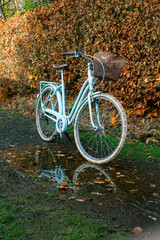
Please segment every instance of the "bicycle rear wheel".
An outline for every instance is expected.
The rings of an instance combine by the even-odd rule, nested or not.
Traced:
[[[126,137],[127,133],[127,122],[126,115],[122,106],[117,99],[112,96],[108,94],[102,93],[103,94],[94,95],[91,103],[92,107],[93,120],[94,124],[99,128],[95,130],[92,125],[90,119],[88,100],[83,103],[78,112],[75,120],[74,131],[75,141],[78,149],[84,158],[91,162],[101,164],[106,163],[112,160],[121,150],[125,142]]]
[[[47,108],[57,111],[58,113],[60,109],[60,105],[59,98],[58,94],[61,94],[57,91],[56,93],[52,98],[50,101],[50,96],[54,93],[55,89],[53,87],[49,86],[43,89],[38,99],[36,109],[36,123],[38,132],[41,138],[45,141],[52,141],[53,138],[56,133],[57,133],[56,128],[56,122],[52,121],[49,117],[45,116],[43,111],[42,108],[43,107],[44,109],[46,105],[47,106]],[[56,118],[57,117],[50,115],[52,114],[48,114],[48,116]]]

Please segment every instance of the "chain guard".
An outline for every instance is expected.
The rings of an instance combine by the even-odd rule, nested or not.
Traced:
[[[66,131],[68,124],[67,118],[63,116],[62,116],[58,118],[57,119],[56,124],[56,128],[57,132],[61,134],[62,133]]]

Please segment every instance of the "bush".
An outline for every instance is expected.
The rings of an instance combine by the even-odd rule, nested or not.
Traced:
[[[146,0],[139,2],[132,0],[123,2],[119,0],[95,0],[91,1],[87,0],[79,1],[61,0],[63,1],[56,1],[49,5],[42,8],[38,7],[32,12],[28,12],[22,16],[17,15],[5,22],[0,21],[0,81],[3,89],[6,88],[3,83],[4,78],[8,79],[8,83],[11,87],[13,83],[18,82],[19,86],[16,92],[21,93],[30,89],[36,89],[40,80],[56,81],[60,74],[52,71],[52,63],[64,63],[64,59],[60,58],[60,53],[64,51],[78,50],[91,55],[98,51],[107,51],[115,53],[127,59],[127,64],[118,82],[113,84],[112,93],[121,101],[125,108],[129,109],[128,114],[134,112],[138,115],[151,117],[152,116],[157,117],[160,103],[160,77],[159,68],[160,68],[158,40],[159,36],[159,24],[158,1]],[[66,74],[67,78],[66,83],[66,87],[71,93],[75,93],[80,87],[87,73],[83,62],[76,60],[67,62],[72,64]],[[107,91],[109,86],[108,82],[104,82],[103,87]]]

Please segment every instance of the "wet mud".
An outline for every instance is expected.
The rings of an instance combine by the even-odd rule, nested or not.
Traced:
[[[159,169],[151,165],[131,160],[118,157],[113,161],[104,165],[94,165],[84,160],[76,149],[73,139],[70,142],[65,136],[61,142],[60,138],[55,142],[48,144],[42,142],[36,132],[34,121],[25,117],[15,119],[6,117],[6,115],[0,118],[6,129],[1,132],[1,136],[4,140],[1,144],[0,154],[15,170],[16,176],[12,177],[18,181],[19,178],[27,179],[31,177],[36,179],[36,183],[42,184],[47,188],[54,192],[60,199],[64,199],[63,204],[71,207],[80,212],[85,212],[90,216],[106,220],[108,224],[117,229],[124,227],[131,231],[135,227],[139,226],[143,229],[143,233],[134,237],[137,239],[151,239],[156,240],[160,236],[158,232],[160,228],[160,182]],[[31,127],[30,131],[25,130],[27,125]],[[22,136],[17,137],[17,128]],[[17,121],[16,127],[14,127],[15,121]],[[9,137],[5,141],[5,135]]]

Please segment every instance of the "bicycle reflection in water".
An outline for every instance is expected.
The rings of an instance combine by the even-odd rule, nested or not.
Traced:
[[[48,148],[48,152],[49,156],[45,159],[47,160],[45,164],[46,168],[48,168],[50,169],[41,169],[41,164],[40,160],[41,160],[39,156],[41,152],[39,151],[36,152],[36,158],[37,166],[37,170],[42,170],[41,172],[40,179],[44,181],[48,181],[49,180],[55,183],[58,188],[60,188],[64,182],[66,186],[69,187],[71,186],[71,183],[65,172],[59,163],[58,165],[57,163],[57,159],[56,161],[55,156]],[[42,165],[44,168],[44,163]],[[52,168],[51,170],[50,168],[51,166]],[[54,165],[54,170],[53,168]]]
[[[76,168],[73,173],[73,168],[74,168],[71,163],[69,165],[66,170],[65,167],[67,166],[62,166],[63,162],[59,163],[55,156],[55,155],[52,151],[48,149],[47,155],[45,158],[41,158],[41,152],[39,151],[36,152],[36,163],[37,161],[36,170],[40,173],[39,177],[41,181],[46,182],[52,182],[53,186],[55,186],[60,190],[70,190],[77,193],[77,192],[88,197],[89,197],[90,194],[100,196],[108,189],[108,191],[116,191],[116,186],[113,181],[109,173],[100,167],[96,165],[92,164],[82,164]],[[71,169],[68,168],[70,167]]]
[[[131,213],[137,209],[138,213],[143,211],[143,215],[151,216],[151,218],[160,220],[160,214],[159,210],[160,208],[159,185],[153,178],[151,182],[150,174],[144,176],[139,170],[134,167],[128,169],[124,168],[123,161],[113,165],[107,165],[105,169],[93,164],[82,164],[82,161],[78,161],[77,153],[69,150],[65,150],[65,154],[60,151],[57,145],[57,147],[51,150],[48,147],[44,147],[37,152],[37,148],[33,149],[18,149],[14,152],[14,156],[8,155],[8,159],[11,159],[10,163],[24,171],[30,176],[35,176],[40,178],[41,184],[50,189],[55,196],[65,196],[65,198],[74,199],[78,201],[92,201],[96,204],[105,206],[108,209],[121,208],[121,211],[126,212],[127,207],[127,212]]]

